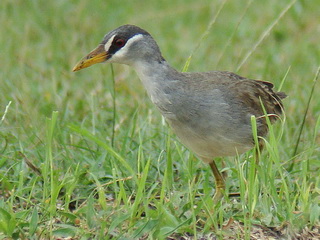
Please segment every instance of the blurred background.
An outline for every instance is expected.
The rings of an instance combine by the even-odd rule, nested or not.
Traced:
[[[97,0],[87,1],[37,1],[1,0],[0,31],[1,86],[0,112],[3,113],[8,103],[12,102],[5,120],[1,125],[1,131],[9,132],[20,139],[26,138],[26,134],[38,133],[41,129],[40,125],[53,110],[59,111],[62,120],[79,122],[83,121],[91,110],[90,101],[96,101],[97,113],[101,109],[108,112],[111,104],[108,83],[110,76],[110,66],[104,65],[76,73],[70,72],[75,63],[98,44],[107,32],[123,24],[135,24],[149,31],[157,41],[165,58],[177,69],[182,69],[188,57],[200,42],[201,46],[194,51],[189,71],[229,70],[249,78],[270,81],[279,87],[281,80],[286,76],[283,89],[290,97],[285,100],[289,127],[295,128],[301,119],[319,63],[320,54],[319,45],[320,28],[316,17],[320,7],[315,1],[297,1],[294,5],[280,20],[242,66],[238,69],[240,63],[280,14],[290,1],[206,1],[101,1]],[[119,99],[129,100],[123,104],[133,107],[146,101],[146,95],[134,72],[126,66],[114,66],[115,70]],[[309,122],[320,110],[319,102],[314,100],[311,106]],[[205,39],[201,39],[209,23],[216,19]],[[318,99],[319,85],[313,98]],[[119,106],[119,111],[128,111]]]
[[[166,166],[163,150],[167,148],[167,128],[157,111],[148,98],[136,74],[128,66],[100,64],[76,73],[71,72],[74,65],[100,42],[106,33],[123,24],[135,24],[147,30],[157,41],[165,59],[178,70],[182,70],[188,58],[192,54],[188,71],[228,70],[248,78],[269,81],[289,95],[284,101],[286,119],[282,138],[278,147],[284,167],[289,167],[293,158],[298,163],[308,160],[310,179],[315,181],[319,175],[319,142],[320,87],[317,83],[309,106],[308,102],[320,62],[320,45],[319,2],[306,0],[290,1],[271,0],[267,1],[211,0],[196,1],[186,0],[152,0],[146,1],[58,0],[54,1],[34,0],[1,0],[0,7],[0,195],[15,190],[15,196],[45,200],[50,194],[42,195],[42,186],[36,176],[22,161],[28,159],[43,170],[52,153],[56,179],[76,178],[74,188],[64,187],[75,197],[85,200],[95,186],[89,171],[103,182],[113,174],[114,166],[109,153],[90,140],[70,130],[70,124],[87,130],[95,136],[111,146],[125,158],[133,168],[143,169],[136,162],[142,150],[146,159],[154,159],[152,171],[147,178],[151,185],[163,176],[160,166]],[[189,159],[189,153],[172,137],[171,148],[180,150],[171,157],[176,161],[175,169],[187,168],[183,159]],[[58,118],[53,139],[53,151],[48,148],[50,124],[47,119],[51,117],[53,111],[58,111]],[[183,192],[194,172],[183,171],[175,183],[177,188]],[[236,170],[228,185],[238,186]],[[304,127],[300,138],[300,128],[308,107]],[[193,171],[205,167],[198,160]],[[12,197],[13,208],[20,208]],[[126,173],[118,173],[117,177],[128,177]],[[229,167],[234,166],[234,161],[230,160]],[[133,191],[128,183],[128,192]],[[115,189],[110,189],[111,196]]]

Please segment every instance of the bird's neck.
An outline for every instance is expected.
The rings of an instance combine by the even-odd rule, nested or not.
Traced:
[[[161,86],[165,86],[176,80],[175,78],[179,72],[178,72],[173,68],[164,60],[160,61],[149,61],[151,62],[143,61],[138,61],[136,62],[132,65],[137,73],[144,86],[150,95],[151,95],[155,88],[159,89]]]
[[[162,61],[138,61],[131,65],[134,68],[143,84],[147,92],[153,103],[157,105],[161,109],[166,102],[170,102],[170,94],[168,94],[168,91],[174,91],[174,89],[177,85],[177,81],[179,81],[179,77],[178,77],[181,73],[177,71],[173,68],[163,59]]]

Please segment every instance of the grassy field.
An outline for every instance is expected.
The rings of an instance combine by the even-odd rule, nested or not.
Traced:
[[[320,220],[320,102],[320,84],[315,84],[320,64],[320,50],[319,5],[316,1],[298,0],[292,5],[290,0],[248,1],[181,1],[113,1],[84,1],[0,0],[0,94],[0,239],[200,239],[281,239],[314,239],[318,239]],[[125,66],[100,64],[76,73],[70,72],[76,62],[97,45],[108,31],[127,23],[139,25],[149,31],[158,42],[164,57],[176,68],[182,70],[191,54],[189,71],[229,70],[249,78],[270,81],[290,96],[284,102],[286,117],[273,128],[258,166],[254,163],[253,151],[237,157],[216,160],[221,169],[221,160],[226,163],[225,170],[228,174],[226,195],[221,203],[213,206],[214,183],[210,168],[201,162],[180,143],[152,104],[133,70]]]

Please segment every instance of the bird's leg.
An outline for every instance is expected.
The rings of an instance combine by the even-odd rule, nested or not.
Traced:
[[[227,171],[222,171],[221,174],[223,178],[223,179],[227,179],[228,174]],[[223,161],[222,160],[221,167],[223,170],[226,166],[225,162]]]
[[[222,199],[225,188],[225,182],[223,177],[219,171],[214,161],[213,161],[209,163],[210,166],[214,176],[216,185],[216,190],[213,199],[214,203],[216,203],[220,200]]]

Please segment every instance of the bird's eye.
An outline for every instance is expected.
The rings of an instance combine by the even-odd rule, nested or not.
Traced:
[[[115,45],[119,47],[123,47],[125,44],[125,40],[123,39],[118,39],[115,41]]]

